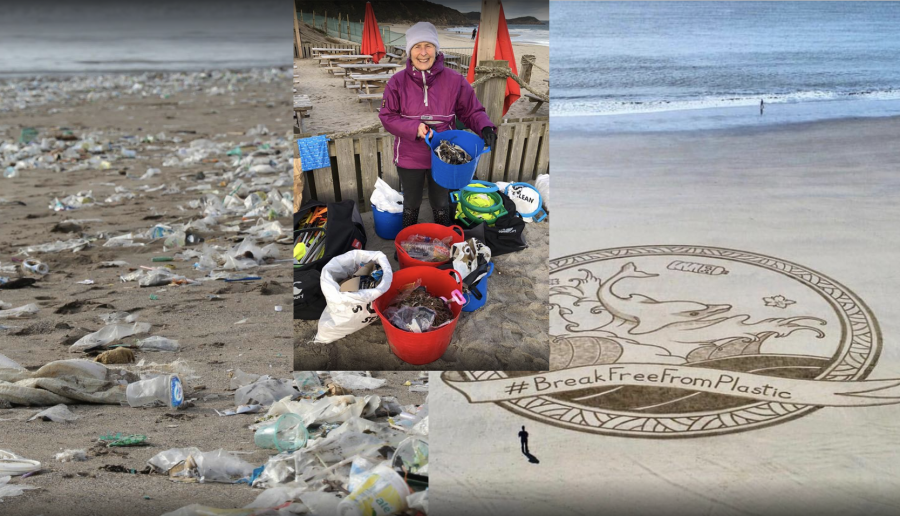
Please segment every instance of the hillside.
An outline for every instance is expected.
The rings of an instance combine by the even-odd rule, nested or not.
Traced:
[[[534,17],[526,16],[527,17],[509,18],[506,20],[508,25],[541,25],[546,23]],[[465,17],[469,20],[470,24],[477,24],[480,20],[481,12],[469,12],[465,13]]]
[[[421,21],[427,21],[437,25],[472,25],[464,14],[452,8],[422,0],[370,0],[378,23],[413,23]],[[358,0],[295,0],[297,11],[307,13],[315,11],[316,15],[326,14],[330,17],[335,17],[339,14],[345,19],[349,14],[350,21],[358,22],[363,20],[365,16],[365,2]]]

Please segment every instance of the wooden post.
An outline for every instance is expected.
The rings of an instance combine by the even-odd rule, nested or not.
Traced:
[[[296,4],[294,4],[294,23],[295,41],[297,48],[299,58],[303,59],[303,54],[300,35],[299,30],[299,23],[296,8]],[[302,16],[302,10],[301,13]]]
[[[325,11],[325,16],[324,20],[323,27],[325,34],[326,38],[328,36],[327,17],[327,11]]]
[[[481,61],[494,60],[499,22],[500,5],[499,0],[482,0],[482,4],[478,42],[478,49],[476,67]]]
[[[293,191],[294,199],[294,212],[299,211],[299,208],[303,201],[304,179],[304,175],[302,171],[302,165],[300,157],[294,159],[293,167],[294,187]]]
[[[520,73],[520,77],[525,84],[530,84],[531,75],[535,57],[534,55],[523,55],[521,61]]]
[[[340,38],[342,37],[342,27],[343,29],[342,23],[343,19],[341,14],[339,12],[338,19],[338,23],[339,21],[338,28],[338,32],[337,37]]]
[[[347,35],[348,37],[348,41],[352,41],[351,38],[351,23],[349,17],[349,13],[347,18],[348,24],[347,31],[348,29]]]
[[[486,110],[487,115],[495,126],[500,127],[507,79],[504,77],[494,77],[476,86],[476,95]],[[510,70],[508,61],[485,60],[480,63],[481,66]],[[476,74],[476,79],[483,75],[484,74]]]

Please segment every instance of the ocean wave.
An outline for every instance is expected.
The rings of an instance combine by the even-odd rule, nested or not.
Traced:
[[[761,99],[767,104],[786,104],[825,101],[854,100],[900,100],[900,87],[883,90],[874,90],[847,92],[821,91],[817,90],[797,92],[786,94],[767,94],[709,97],[700,99],[672,100],[625,101],[606,99],[574,98],[570,99],[554,98],[551,104],[551,116],[611,115],[719,108],[758,106]]]

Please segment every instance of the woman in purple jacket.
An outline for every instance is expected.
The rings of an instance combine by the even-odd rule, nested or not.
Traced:
[[[403,227],[417,223],[424,188],[426,181],[435,223],[449,226],[451,221],[449,191],[435,183],[431,174],[431,150],[424,140],[427,133],[455,129],[455,118],[461,120],[467,127],[483,137],[487,145],[493,147],[496,141],[496,130],[476,96],[472,87],[461,74],[444,67],[436,29],[431,23],[421,22],[412,26],[406,33],[408,59],[405,70],[396,73],[387,84],[379,117],[386,130],[395,136],[394,159],[399,174],[404,195]]]

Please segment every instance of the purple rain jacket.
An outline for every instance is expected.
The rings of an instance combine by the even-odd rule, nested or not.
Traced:
[[[483,106],[478,100],[472,87],[462,75],[443,66],[443,54],[438,54],[430,70],[424,71],[416,70],[408,58],[405,70],[396,73],[389,81],[383,95],[383,103],[378,116],[387,131],[396,136],[394,144],[394,164],[402,168],[415,169],[431,169],[431,150],[423,139],[417,139],[417,130],[420,123],[424,123],[430,128],[437,132],[455,129],[454,116],[458,117],[467,127],[480,135],[485,127],[496,128],[487,115]]]

